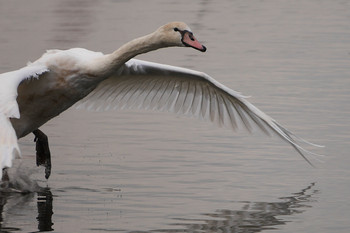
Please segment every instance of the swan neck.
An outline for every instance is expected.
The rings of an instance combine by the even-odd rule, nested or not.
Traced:
[[[123,64],[130,59],[136,56],[137,55],[149,52],[160,48],[165,47],[157,39],[157,37],[156,33],[151,33],[151,34],[135,39],[127,43],[121,47],[113,53],[111,54],[117,58],[122,58],[123,62],[122,61]]]
[[[105,56],[106,60],[104,62],[105,65],[102,72],[108,74],[112,73],[118,69],[126,62],[132,58],[140,54],[146,53],[150,51],[156,50],[163,47],[168,47],[156,39],[157,37],[156,33],[151,33],[151,34],[135,39],[123,45],[119,49],[112,53]]]

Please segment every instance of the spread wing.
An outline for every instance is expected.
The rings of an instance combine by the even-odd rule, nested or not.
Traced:
[[[11,167],[12,163],[13,156],[20,156],[20,152],[17,141],[17,137],[14,129],[10,121],[10,118],[19,118],[20,116],[18,105],[16,100],[17,96],[17,90],[18,86],[23,80],[37,77],[41,74],[47,71],[47,67],[36,65],[30,65],[18,70],[1,74],[0,75],[0,153],[1,169],[7,167]],[[0,170],[0,180],[2,176],[2,172]]]
[[[316,146],[296,136],[249,102],[246,98],[237,92],[228,88],[205,73],[199,72],[193,70],[133,59],[132,59],[123,66],[111,77],[102,82],[97,88],[78,104],[78,108],[84,108],[92,110],[102,110],[131,108],[161,111],[168,111],[174,113],[188,115],[212,121],[218,125],[228,127],[234,130],[241,125],[246,127],[250,132],[254,125],[258,127],[267,134],[271,131],[279,136],[288,143],[311,165],[305,154],[313,155],[314,153],[306,150],[300,146],[302,142]]]

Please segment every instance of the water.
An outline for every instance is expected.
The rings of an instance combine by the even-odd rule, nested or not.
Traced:
[[[34,136],[30,135],[20,140],[23,158],[15,163],[19,171],[12,176],[30,176],[30,181],[24,179],[31,193],[1,193],[1,229],[5,232],[27,232],[40,231],[73,232],[277,232],[349,232],[350,196],[349,148],[350,116],[350,71],[349,67],[350,49],[350,3],[343,1],[164,1],[149,0],[146,5],[140,1],[40,1],[0,0],[0,72],[18,69],[28,61],[37,59],[46,49],[80,47],[109,53],[127,41],[150,32],[166,22],[177,20],[185,21],[209,50],[204,54],[190,49],[170,48],[143,55],[138,58],[204,71],[231,88],[251,96],[250,101],[300,136],[327,147],[314,152],[327,154],[323,164],[313,160],[317,167],[313,170],[292,148],[275,137],[269,138],[259,132],[251,135],[243,131],[234,133],[194,119],[162,113],[130,111],[108,112],[93,112],[71,109],[40,128],[49,136],[53,163],[52,174],[48,182],[45,181],[43,168],[35,168]]]

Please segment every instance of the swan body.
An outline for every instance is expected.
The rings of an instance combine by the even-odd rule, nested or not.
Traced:
[[[191,47],[203,52],[207,49],[195,39],[192,32],[186,24],[180,22],[168,23],[150,34],[131,41],[112,53],[106,55],[80,48],[65,50],[49,50],[41,58],[21,69],[6,73],[0,74],[0,148],[1,168],[11,167],[13,157],[20,156],[20,151],[17,143],[18,139],[32,132],[37,136],[36,132],[38,128],[76,103],[78,107],[99,110],[104,110],[124,108],[134,108],[174,112],[207,119],[220,125],[235,129],[242,123],[246,128],[251,129],[253,124],[257,125],[266,133],[272,131],[290,144],[309,162],[304,154],[313,154],[299,145],[302,140],[283,127],[274,120],[247,101],[245,97],[218,82],[205,73],[183,68],[132,59],[136,55],[165,47],[175,46],[182,47]]]

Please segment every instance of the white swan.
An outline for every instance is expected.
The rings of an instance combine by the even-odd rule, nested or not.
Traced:
[[[37,164],[46,166],[46,178],[50,176],[51,164],[46,135],[41,132],[38,128],[80,100],[82,100],[79,106],[94,109],[138,108],[156,110],[163,110],[191,115],[209,120],[234,129],[242,122],[249,130],[252,123],[257,125],[265,132],[271,130],[289,143],[310,163],[305,154],[312,153],[302,148],[299,144],[302,140],[283,127],[274,120],[247,101],[243,96],[221,84],[206,74],[192,70],[133,59],[136,55],[165,47],[175,46],[184,47],[191,47],[203,52],[207,49],[197,41],[186,24],[179,22],[175,22],[164,25],[150,34],[127,43],[111,54],[106,55],[79,48],[64,50],[49,50],[41,58],[21,69],[0,75],[0,146],[1,168],[11,167],[13,157],[20,154],[17,139],[33,132],[36,138]]]

